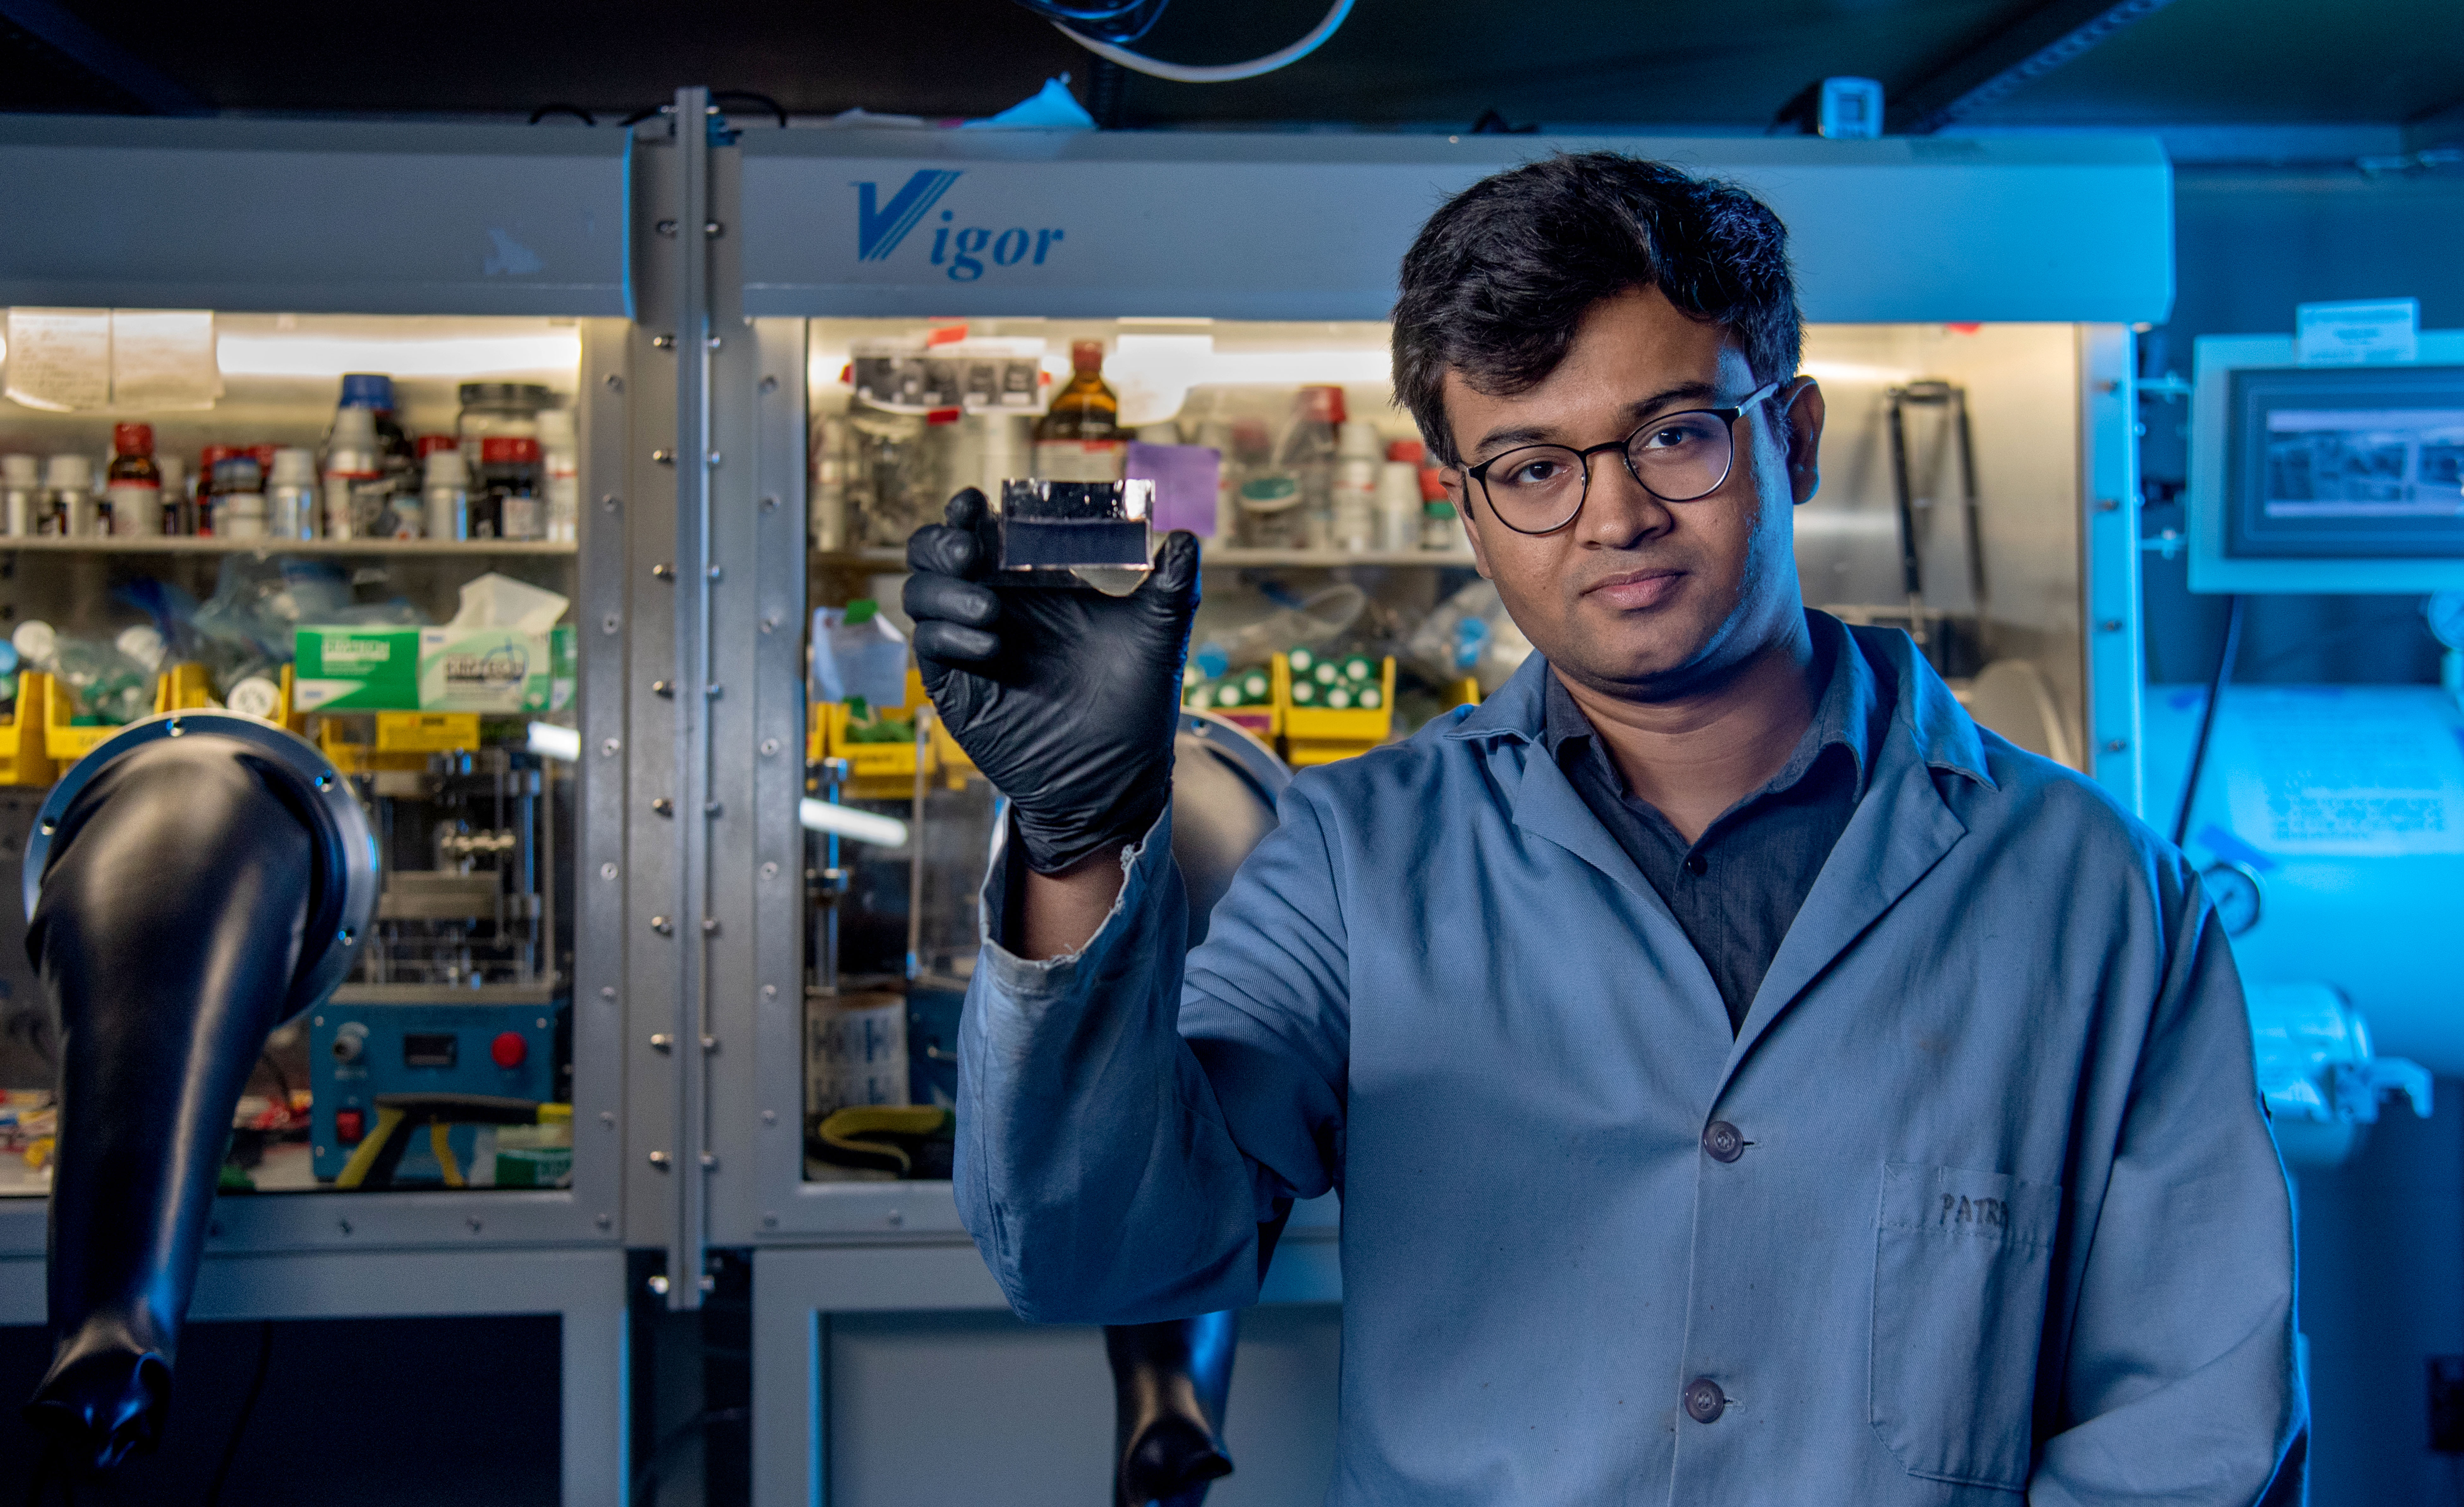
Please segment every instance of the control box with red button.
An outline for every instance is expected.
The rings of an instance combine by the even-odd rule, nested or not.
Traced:
[[[379,1095],[433,1093],[474,1094],[545,1101],[565,1098],[561,1031],[566,1002],[355,1002],[359,990],[347,986],[310,1016],[309,1049],[313,1103],[311,1136],[313,1164],[319,1181],[332,1183],[377,1123],[375,1100]],[[468,1186],[496,1186],[485,1127],[457,1125],[447,1133],[456,1174]],[[424,1131],[410,1137],[391,1184],[394,1187],[446,1186],[448,1171]]]

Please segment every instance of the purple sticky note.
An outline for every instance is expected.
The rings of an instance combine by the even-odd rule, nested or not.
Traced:
[[[1217,449],[1201,446],[1157,445],[1133,441],[1129,444],[1124,475],[1130,479],[1148,478],[1156,484],[1153,528],[1159,533],[1184,529],[1210,540],[1217,534],[1217,508],[1221,459]]]

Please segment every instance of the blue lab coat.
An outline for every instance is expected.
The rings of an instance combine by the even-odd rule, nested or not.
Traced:
[[[957,1190],[963,1219],[1016,1310],[1030,1320],[1138,1321],[1243,1305],[1258,1293],[1257,1226],[1279,1197],[1342,1193],[1342,1408],[1331,1503],[1718,1504],[2248,1503],[2297,1499],[2307,1420],[2295,1364],[2294,1242],[2287,1186],[2257,1097],[2241,994],[2223,934],[2185,858],[2083,778],[1977,728],[1903,633],[1857,629],[1851,673],[1893,677],[1898,698],[1864,795],[1734,1035],[1712,979],[1657,895],[1545,753],[1539,656],[1484,705],[1441,718],[1405,743],[1303,774],[1184,963],[1185,905],[1163,824],[1127,855],[1120,900],[1081,954],[1040,964],[985,944],[961,1028]]]

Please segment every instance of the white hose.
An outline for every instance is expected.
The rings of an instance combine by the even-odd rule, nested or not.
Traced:
[[[811,831],[833,833],[859,842],[889,848],[903,847],[909,841],[910,831],[906,821],[812,798],[803,798],[800,805],[801,826]]]
[[[1190,83],[1221,83],[1249,78],[1281,69],[1313,52],[1332,34],[1348,15],[1354,0],[1337,0],[1318,26],[1294,44],[1261,57],[1238,64],[1199,66],[1165,62],[1092,38],[1056,21],[1055,27],[1086,49],[1125,68],[1168,80]]]
[[[804,829],[836,834],[856,841],[892,849],[905,846],[911,833],[905,821],[805,797],[800,804],[800,823]],[[581,742],[579,731],[535,720],[528,725],[528,748],[542,757],[568,762],[579,761]]]
[[[568,762],[578,762],[581,750],[581,736],[578,730],[537,720],[528,723],[527,744],[530,751],[542,757]]]

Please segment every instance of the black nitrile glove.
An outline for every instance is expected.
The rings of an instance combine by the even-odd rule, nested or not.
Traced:
[[[998,586],[998,543],[983,494],[970,487],[950,500],[944,524],[926,525],[910,539],[903,605],[915,626],[913,642],[925,686],[951,736],[1008,802],[1029,865],[1037,874],[1058,874],[1099,853],[1114,851],[1140,840],[1167,805],[1186,641],[1199,594],[1198,540],[1186,531],[1167,536],[1150,577],[1130,595],[1112,598],[1091,588]]]

